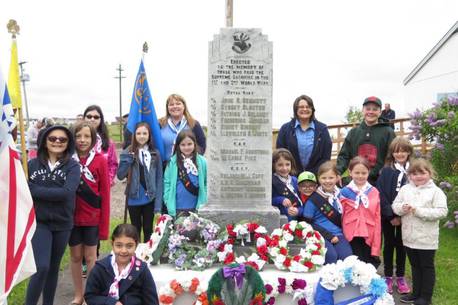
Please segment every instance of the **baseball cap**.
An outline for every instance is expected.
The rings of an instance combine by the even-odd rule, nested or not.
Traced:
[[[316,183],[317,182],[316,179],[315,175],[311,172],[307,171],[303,171],[298,177],[298,183],[300,183],[304,181],[312,181]]]
[[[380,99],[374,96],[369,96],[371,97],[368,97],[364,100],[363,105],[363,106],[367,104],[371,103],[375,104],[381,108],[382,107],[382,103]]]

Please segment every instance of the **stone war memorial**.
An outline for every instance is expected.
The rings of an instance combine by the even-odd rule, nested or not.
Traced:
[[[271,206],[271,195],[272,115],[272,84],[273,80],[272,57],[272,43],[257,29],[223,28],[209,44],[208,103],[208,150],[207,154],[208,166],[208,204],[198,213],[222,225],[244,221],[257,221],[271,231],[280,225],[279,212]]]

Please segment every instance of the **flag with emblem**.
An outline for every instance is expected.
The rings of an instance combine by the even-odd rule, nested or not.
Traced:
[[[149,87],[144,66],[142,59],[140,65],[135,82],[134,87],[130,110],[128,118],[127,127],[130,132],[134,134],[136,124],[140,122],[147,122],[150,126],[154,143],[160,154],[162,159],[164,159],[164,147],[157,117]]]
[[[0,116],[0,208],[0,305],[5,304],[7,297],[11,290],[16,284],[30,276],[36,272],[35,263],[31,244],[31,240],[34,233],[36,224],[32,198],[29,190],[28,185],[19,157],[19,155],[15,148],[11,133],[15,125],[12,107],[5,80],[0,71],[0,100],[2,104]]]

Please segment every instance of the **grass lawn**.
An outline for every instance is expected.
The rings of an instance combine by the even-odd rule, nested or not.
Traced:
[[[436,256],[436,285],[434,295],[433,304],[438,305],[454,305],[458,304],[458,229],[446,229],[442,228],[440,235],[440,246]],[[22,305],[24,302],[26,289],[28,281],[26,280],[14,288],[8,299],[8,305]],[[102,241],[101,246],[101,253],[107,253],[111,251],[111,245],[109,241]],[[65,268],[69,263],[69,253],[68,248],[62,260],[61,269]],[[117,224],[122,223],[122,219],[115,219],[111,221],[111,232]],[[407,265],[407,274],[410,278],[410,267],[408,262]]]
[[[115,142],[121,142],[120,139],[120,129],[119,124],[110,124],[112,125],[107,125],[107,127],[109,131],[109,135],[111,139]]]

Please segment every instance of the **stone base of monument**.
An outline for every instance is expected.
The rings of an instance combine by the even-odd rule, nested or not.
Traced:
[[[263,207],[259,207],[253,206],[252,208],[248,207],[247,208],[235,207],[232,208],[227,206],[223,207],[220,207],[212,205],[208,205],[199,209],[199,216],[210,220],[222,227],[224,227],[228,224],[234,224],[242,222],[255,222],[265,227],[269,234],[275,229],[280,227],[280,215],[279,210],[271,206]]]

